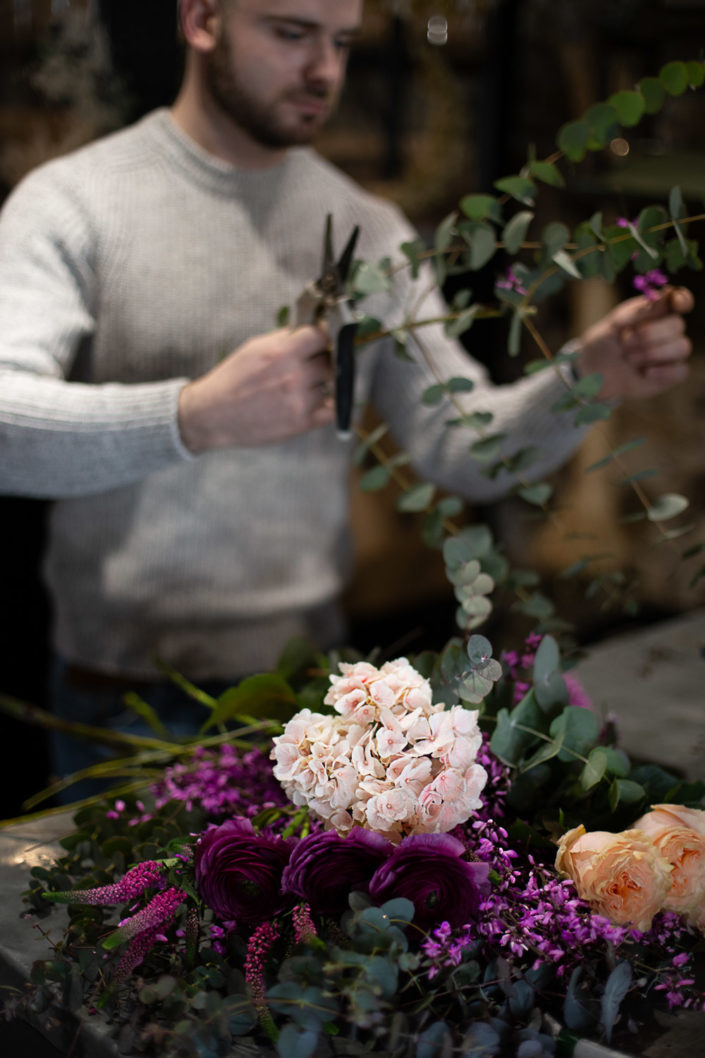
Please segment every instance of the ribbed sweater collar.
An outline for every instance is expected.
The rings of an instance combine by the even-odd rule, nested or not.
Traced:
[[[239,168],[207,152],[194,141],[176,124],[167,108],[161,108],[146,116],[142,121],[143,129],[170,164],[174,166],[190,181],[212,192],[226,196],[245,195],[249,198],[270,202],[281,184],[297,164],[300,157],[310,152],[310,148],[292,148],[288,150],[282,162],[268,168],[255,170]]]

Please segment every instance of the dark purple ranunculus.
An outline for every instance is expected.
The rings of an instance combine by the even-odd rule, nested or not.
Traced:
[[[382,903],[390,899],[403,897],[412,901],[415,907],[414,924],[426,930],[443,921],[449,922],[451,926],[460,926],[473,920],[477,912],[479,904],[489,890],[489,865],[481,862],[469,862],[462,858],[466,850],[460,841],[445,833],[408,836],[394,850],[371,879],[369,893],[376,902]]]
[[[311,834],[299,842],[292,853],[282,879],[282,889],[302,898],[309,903],[313,911],[322,914],[339,914],[348,909],[348,893],[356,890],[366,892],[371,878],[390,853],[394,847],[386,838],[363,828],[353,828],[346,837],[342,837],[332,830]]]
[[[289,859],[292,844],[276,837],[256,833],[248,819],[236,818],[219,825],[211,825],[201,835],[195,849],[195,878],[199,897],[225,922],[256,924],[272,916],[283,904],[280,890],[282,873]]]

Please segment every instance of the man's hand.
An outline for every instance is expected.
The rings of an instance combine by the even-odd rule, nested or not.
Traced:
[[[579,354],[576,365],[580,376],[600,372],[604,381],[599,396],[606,399],[622,399],[652,397],[687,378],[689,369],[687,361],[692,349],[682,316],[693,308],[693,295],[685,288],[666,287],[653,302],[639,296],[629,299],[617,306],[584,333],[578,341]]]
[[[247,340],[211,371],[186,385],[181,392],[179,402],[179,427],[183,443],[194,454],[213,449],[260,445],[282,441],[333,422],[332,371],[328,351],[328,335],[325,326],[305,326],[294,330],[282,329]]]

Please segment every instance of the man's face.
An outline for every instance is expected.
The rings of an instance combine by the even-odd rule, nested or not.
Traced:
[[[207,57],[206,73],[208,90],[215,105],[260,145],[276,149],[309,143],[335,107],[343,84],[348,51],[360,21],[362,0],[221,0],[222,26],[215,49]]]

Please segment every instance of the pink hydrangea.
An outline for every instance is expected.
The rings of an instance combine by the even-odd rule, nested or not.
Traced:
[[[340,674],[332,674],[325,704],[334,707],[336,715],[322,715],[305,709],[292,718],[282,735],[273,740],[274,774],[293,803],[303,805],[337,831],[344,834],[356,826],[372,830],[397,843],[411,834],[446,832],[466,820],[483,805],[480,796],[487,780],[487,772],[476,760],[482,741],[475,711],[433,703],[431,684],[402,657],[377,668],[366,662],[340,665]]]

